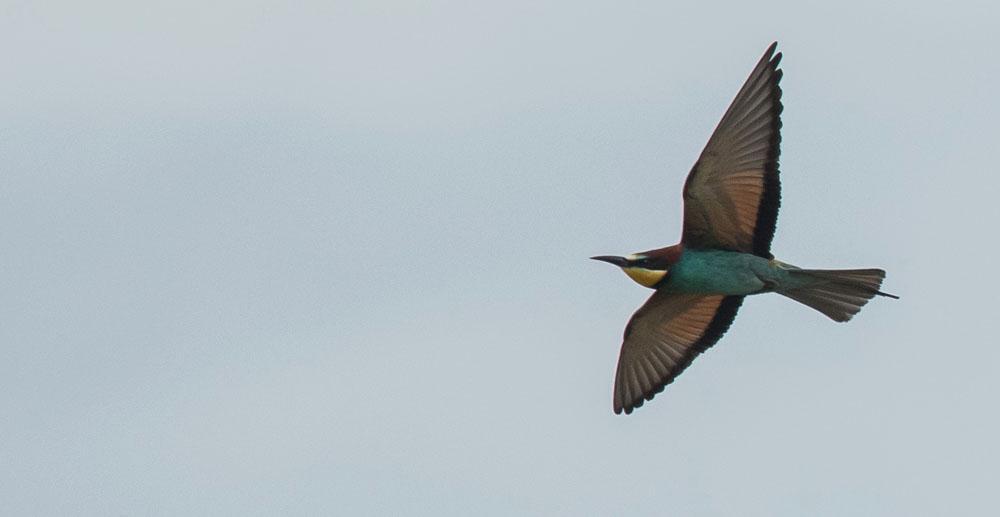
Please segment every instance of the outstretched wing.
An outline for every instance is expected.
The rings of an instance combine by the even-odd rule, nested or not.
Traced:
[[[743,300],[743,296],[706,295],[671,293],[657,290],[632,317],[626,328],[618,364],[614,392],[614,410],[618,415],[623,411],[628,414],[661,391],[670,383],[701,353],[717,342],[730,326]]]
[[[780,199],[780,185],[778,169],[782,104],[779,83],[783,73],[778,67],[782,54],[774,54],[776,42],[766,51],[724,115],[687,179],[684,188],[684,226],[682,242],[688,247],[722,249],[751,253],[767,258],[771,258],[770,245],[774,234]]]

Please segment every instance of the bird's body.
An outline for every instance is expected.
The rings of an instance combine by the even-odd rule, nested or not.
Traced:
[[[781,280],[780,269],[776,266],[777,262],[746,253],[718,250],[682,250],[680,260],[671,268],[670,281],[664,285],[664,289],[671,292],[701,294],[748,295],[769,291],[768,286],[773,286]]]
[[[727,331],[746,295],[775,292],[816,309],[836,321],[848,321],[875,295],[894,297],[879,290],[886,273],[880,269],[825,270],[800,268],[775,260],[770,252],[780,201],[778,166],[781,121],[780,54],[774,54],[776,44],[772,44],[742,87],[689,174],[684,189],[684,225],[681,243],[624,257],[602,256],[592,258],[617,265],[633,280],[656,291],[633,316],[626,328],[615,381],[614,411],[629,413],[673,381],[699,354],[715,343]]]

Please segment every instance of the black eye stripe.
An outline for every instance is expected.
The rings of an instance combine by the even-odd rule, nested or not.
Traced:
[[[635,260],[630,263],[631,266],[641,268],[653,270],[664,270],[668,269],[668,265],[665,260],[654,257],[647,257],[641,258]]]

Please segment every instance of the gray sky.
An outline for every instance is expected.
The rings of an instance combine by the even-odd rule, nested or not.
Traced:
[[[0,85],[0,308],[0,500],[5,514],[672,515],[983,515],[997,511],[999,351],[996,338],[997,170],[1000,19],[995,2],[926,3],[757,2],[740,7],[695,2],[444,2],[275,4],[240,2],[101,3],[7,2],[0,5],[3,78]],[[890,273],[884,287],[902,300],[877,299],[846,325],[775,295],[749,299],[727,336],[655,400],[627,418],[611,414],[611,386],[623,324],[648,293],[609,266],[585,259],[672,244],[680,234],[680,189],[695,157],[755,61],[773,39],[784,53],[783,201],[774,250],[780,259],[808,267],[883,267]]]

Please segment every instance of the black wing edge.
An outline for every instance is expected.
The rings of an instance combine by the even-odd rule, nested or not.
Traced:
[[[694,360],[698,356],[716,343],[730,328],[743,301],[746,296],[726,296],[720,304],[712,320],[699,340],[688,350],[669,377],[664,380],[658,387],[647,392],[634,404],[624,406],[620,409],[615,411],[616,414],[624,413],[628,415],[661,392],[679,376]],[[630,327],[626,327],[625,338],[629,334]]]
[[[769,250],[775,233],[777,220],[781,199],[781,190],[779,174],[779,163],[781,136],[780,130],[782,126],[781,117],[783,106],[781,101],[782,91],[779,84],[784,73],[778,67],[783,55],[779,52],[769,59],[770,68],[774,71],[771,88],[776,107],[771,123],[772,135],[765,164],[764,189],[758,210],[753,239],[753,254],[769,259],[774,257]],[[772,54],[778,45],[775,40],[766,52],[765,56]]]

